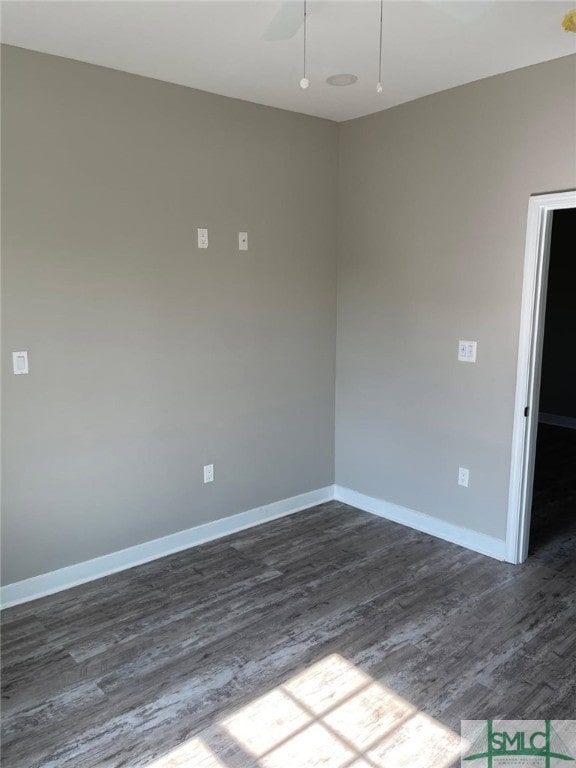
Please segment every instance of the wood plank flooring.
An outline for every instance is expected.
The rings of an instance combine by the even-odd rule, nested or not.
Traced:
[[[441,768],[456,763],[454,746],[461,720],[505,717],[569,719],[575,717],[576,672],[576,538],[560,554],[549,547],[520,566],[507,565],[337,503],[332,502],[4,612],[2,640],[3,768],[303,768],[307,766],[381,768],[399,765]],[[418,762],[406,754],[407,744],[428,744]]]

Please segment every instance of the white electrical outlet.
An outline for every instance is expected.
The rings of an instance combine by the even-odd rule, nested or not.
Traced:
[[[458,347],[458,360],[464,362],[468,362],[475,363],[476,359],[477,341],[460,340]]]
[[[458,479],[458,483],[460,486],[467,487],[469,486],[469,468],[459,467]]]
[[[204,483],[210,483],[214,481],[214,464],[204,465],[203,471]]]
[[[248,251],[248,233],[246,232],[239,232],[239,250],[242,251]]]
[[[201,249],[208,249],[208,229],[204,228],[197,228],[198,248]]]

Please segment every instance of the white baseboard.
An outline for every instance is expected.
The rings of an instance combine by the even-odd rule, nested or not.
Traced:
[[[280,518],[334,499],[334,486],[329,486],[302,494],[185,530],[138,545],[4,586],[0,591],[0,604],[5,608],[40,598],[150,561],[275,519]]]
[[[450,542],[499,560],[505,560],[505,541],[462,527],[447,522],[423,513],[369,496],[340,486],[335,486],[334,497],[335,499],[360,509]]]
[[[553,414],[540,412],[538,418],[539,423],[576,429],[576,418],[572,417]]]
[[[311,507],[335,499],[365,511],[500,560],[505,560],[505,541],[501,540],[446,522],[434,517],[339,486],[329,486],[275,502],[122,550],[4,586],[0,590],[0,602],[3,609],[43,597],[210,541]]]

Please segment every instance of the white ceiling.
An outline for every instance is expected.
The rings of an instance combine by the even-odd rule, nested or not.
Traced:
[[[306,92],[298,87],[302,66],[302,27],[290,40],[272,41],[262,38],[283,3],[272,0],[193,1],[89,0],[19,0],[2,2],[2,42],[251,101],[340,121],[360,116],[442,90],[500,73],[576,52],[576,35],[562,30],[561,17],[573,7],[575,2],[499,0],[495,2],[444,0],[384,2],[383,63],[383,95],[376,94],[380,3],[376,0],[308,0],[308,75],[312,84]],[[354,73],[359,82],[343,89],[325,84],[326,77],[336,73]]]

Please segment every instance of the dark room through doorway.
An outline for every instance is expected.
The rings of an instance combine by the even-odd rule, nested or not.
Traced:
[[[576,208],[553,211],[545,313],[536,451],[530,535],[530,555],[545,559],[548,553],[564,554],[569,559],[576,554]]]

